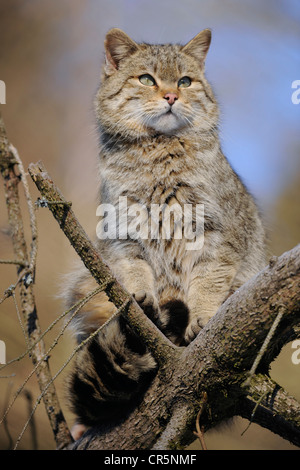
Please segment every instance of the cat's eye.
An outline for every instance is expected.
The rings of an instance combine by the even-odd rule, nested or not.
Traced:
[[[151,75],[147,74],[144,74],[139,77],[140,82],[144,85],[147,86],[155,86],[156,84],[155,80],[154,79]]]
[[[178,82],[178,87],[183,87],[181,88],[189,87],[191,84],[191,79],[189,77],[185,76],[186,77],[182,77]]]

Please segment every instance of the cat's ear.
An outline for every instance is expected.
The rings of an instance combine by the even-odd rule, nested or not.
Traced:
[[[119,67],[119,64],[124,58],[129,56],[133,53],[138,49],[138,45],[126,34],[121,30],[117,28],[113,28],[107,33],[104,44],[105,46],[105,70],[109,75],[116,71]]]
[[[198,60],[203,65],[211,42],[211,29],[205,29],[199,33],[183,47],[182,51],[192,56]]]

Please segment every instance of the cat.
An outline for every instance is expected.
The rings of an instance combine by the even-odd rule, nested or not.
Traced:
[[[204,72],[206,56],[211,42],[211,30],[203,30],[185,45],[173,44],[156,45],[138,44],[120,29],[114,28],[107,33],[105,40],[105,61],[95,106],[100,138],[99,174],[100,180],[99,203],[117,209],[106,221],[106,229],[117,213],[116,237],[104,236],[105,225],[96,243],[102,257],[113,273],[165,335],[176,345],[188,345],[216,312],[228,296],[264,267],[266,263],[265,234],[261,216],[254,200],[223,154],[218,135],[219,107]],[[77,353],[75,366],[69,378],[68,399],[79,423],[88,427],[100,422],[110,422],[121,417],[136,404],[156,372],[156,363],[144,345],[121,317],[117,316],[91,341]],[[71,323],[79,343],[112,316],[116,309],[103,292],[98,294],[83,307]],[[156,228],[156,237],[120,236],[123,230],[119,208],[120,197],[126,201],[128,214],[137,205],[145,217],[139,219],[141,229],[149,229],[149,218]],[[194,233],[199,236],[200,244],[195,248],[187,237],[175,237],[183,231],[176,218],[177,208],[204,207],[204,223]],[[93,290],[98,285],[84,267],[71,274],[66,294],[68,308]],[[170,237],[163,237],[163,222],[170,213],[174,216],[170,224]],[[195,229],[197,219],[192,209],[189,228]],[[156,219],[151,213],[152,206],[161,209]]]

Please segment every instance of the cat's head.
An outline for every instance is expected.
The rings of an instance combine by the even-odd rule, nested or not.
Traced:
[[[104,131],[125,136],[138,137],[156,134],[179,135],[183,132],[197,132],[211,129],[217,124],[218,116],[218,107],[211,89],[204,75],[204,64],[211,40],[211,32],[207,29],[202,31],[184,46],[176,44],[157,45],[139,44],[135,42],[121,30],[114,28],[107,33],[105,41],[105,62],[101,85],[98,92],[96,102],[96,111],[99,122]]]

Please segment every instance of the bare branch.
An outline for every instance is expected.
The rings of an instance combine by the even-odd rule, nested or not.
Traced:
[[[32,360],[35,365],[41,361],[36,371],[40,388],[43,391],[51,379],[51,375],[49,365],[47,359],[42,360],[45,353],[45,349],[43,341],[36,341],[41,335],[33,290],[36,249],[36,229],[33,211],[33,207],[30,203],[30,197],[26,183],[24,187],[30,215],[32,234],[32,246],[30,262],[29,262],[21,212],[19,201],[18,186],[21,177],[16,173],[15,165],[19,165],[19,170],[24,176],[24,171],[17,153],[12,151],[12,148],[8,141],[2,117],[0,115],[0,169],[4,182],[4,186],[9,224],[11,228],[11,234],[14,252],[16,259],[21,261],[23,266],[19,266],[17,271],[19,276],[18,281],[20,288],[21,307],[25,323],[29,346],[34,345],[31,351]],[[56,393],[53,383],[48,389],[44,396],[44,401],[55,439],[58,445],[70,443],[72,439],[65,421]]]
[[[129,297],[131,301],[128,308],[123,314],[128,320],[133,329],[141,336],[154,356],[158,363],[164,363],[174,357],[175,352],[178,348],[171,343],[146,316],[136,302],[124,288],[117,281],[112,275],[110,269],[103,261],[95,246],[90,240],[75,216],[69,204],[62,195],[46,171],[42,163],[40,162],[36,164],[30,164],[29,168],[29,172],[34,182],[44,198],[48,203],[49,208],[65,234],[85,265],[99,284],[106,283],[105,291],[109,299],[115,304],[118,309]]]
[[[211,412],[201,418],[201,423],[207,430],[221,421],[239,413],[239,405],[243,410],[246,393],[245,382],[254,363],[256,372],[267,368],[278,352],[278,345],[282,346],[282,340],[278,339],[287,332],[295,329],[300,323],[299,293],[300,273],[300,245],[272,262],[264,270],[247,283],[227,300],[194,341],[186,348],[175,348],[143,313],[132,299],[129,305],[126,316],[130,323],[145,341],[160,366],[158,373],[140,405],[129,414],[128,418],[117,426],[94,428],[79,441],[67,448],[92,449],[118,449],[153,448],[153,446],[182,446],[189,443],[194,438],[191,429],[201,405],[203,391],[207,393],[209,407]],[[117,307],[131,297],[112,276],[108,267],[103,262],[95,247],[89,240],[72,211],[44,169],[43,164],[30,165],[29,171],[33,180],[45,199],[56,204],[49,204],[49,208],[86,266],[98,282],[107,282],[106,292],[109,298]],[[296,421],[294,428],[288,422],[286,436],[300,427]],[[181,427],[173,426],[182,414],[183,409],[186,413],[181,420]],[[276,328],[276,335],[269,333],[274,321]],[[250,384],[257,377],[253,375]]]
[[[241,416],[250,420],[250,422],[255,422],[288,440],[295,445],[300,447],[300,405],[294,398],[290,396],[275,382],[270,377],[263,375],[258,375],[252,379],[248,390],[248,394],[241,407],[240,412]]]

